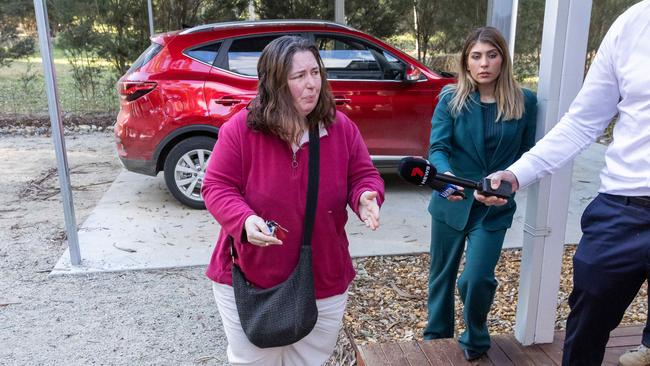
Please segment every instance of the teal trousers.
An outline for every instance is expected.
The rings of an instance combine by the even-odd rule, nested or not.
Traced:
[[[463,303],[463,317],[466,327],[459,340],[461,348],[483,353],[490,348],[490,338],[487,326],[487,318],[497,286],[494,271],[500,256],[506,229],[495,231],[485,230],[481,224],[488,208],[484,206],[474,206],[472,210],[466,227],[460,231],[454,229],[442,222],[432,218],[430,255],[431,259],[429,278],[428,313],[428,323],[424,331],[424,339],[450,338],[454,337],[455,303],[454,291],[460,262],[467,241],[465,253],[465,264],[457,284],[460,296]]]

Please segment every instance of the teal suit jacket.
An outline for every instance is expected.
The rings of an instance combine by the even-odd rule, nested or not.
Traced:
[[[462,112],[454,118],[450,113],[449,104],[453,96],[453,90],[446,86],[440,93],[439,100],[433,116],[428,159],[436,168],[439,173],[450,171],[456,176],[477,181],[495,171],[505,169],[535,144],[537,101],[535,94],[529,90],[523,88],[525,109],[522,119],[497,122],[503,123],[502,134],[491,161],[486,161],[484,142],[484,127],[478,92],[472,93]],[[449,201],[441,197],[434,191],[429,206],[432,217],[460,231],[465,227],[474,199],[472,190],[466,190],[467,199],[456,202]],[[491,206],[483,219],[482,225],[487,230],[498,230],[510,228],[516,207],[513,195],[504,206]]]

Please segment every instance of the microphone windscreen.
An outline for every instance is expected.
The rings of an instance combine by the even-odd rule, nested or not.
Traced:
[[[400,162],[398,169],[398,175],[407,182],[420,186],[427,185],[431,185],[436,174],[436,168],[425,159],[420,157],[405,157]]]

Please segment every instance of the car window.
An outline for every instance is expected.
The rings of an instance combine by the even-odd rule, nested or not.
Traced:
[[[212,66],[221,46],[221,42],[211,44],[202,46],[188,50],[184,51],[186,55],[197,60],[204,62]]]
[[[327,70],[328,79],[354,79],[377,80],[392,80],[401,79],[404,73],[405,68],[405,64],[394,56],[389,53],[371,45],[356,39],[344,36],[330,35],[315,35],[315,43],[319,50],[322,59]]]
[[[270,35],[251,37],[241,38],[233,40],[227,54],[228,60],[228,70],[242,75],[251,76],[257,76],[257,62],[265,46],[273,40],[285,34],[277,34],[275,35]]]
[[[146,64],[162,50],[162,46],[156,43],[152,43],[136,60],[131,66],[127,72],[130,73],[143,66]]]
[[[385,80],[402,80],[405,74],[406,68],[406,63],[402,61],[387,51],[381,50],[377,58],[383,66],[383,76]]]

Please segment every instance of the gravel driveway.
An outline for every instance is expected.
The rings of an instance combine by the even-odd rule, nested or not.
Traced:
[[[0,136],[0,143],[0,229],[0,365],[82,365],[99,364],[122,365],[221,365],[226,363],[224,338],[217,310],[213,302],[210,284],[203,274],[203,268],[130,272],[48,278],[48,274],[65,248],[63,211],[60,199],[52,141],[50,137]],[[77,223],[81,224],[121,169],[115,155],[112,134],[103,132],[66,136]]]

